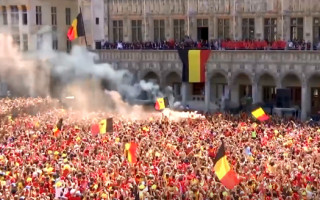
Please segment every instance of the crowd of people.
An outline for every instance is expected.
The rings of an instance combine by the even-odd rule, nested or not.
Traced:
[[[320,199],[320,131],[318,127],[295,121],[273,118],[269,121],[261,123],[244,114],[237,116],[226,114],[216,114],[204,117],[190,113],[179,120],[169,120],[170,111],[150,113],[136,113],[145,116],[145,120],[132,120],[114,113],[96,112],[83,112],[61,108],[51,99],[30,98],[24,99],[20,98],[12,100],[5,99],[0,102],[3,113],[0,123],[0,199],[34,199],[38,200],[55,199],[79,200],[83,199],[102,200],[149,199],[213,200],[224,199],[298,200],[305,199]],[[241,182],[232,190],[225,188],[215,174],[213,161],[222,139],[224,141],[227,159]],[[91,125],[113,116],[113,133],[91,134]],[[129,163],[125,153],[125,145],[134,141],[137,145],[137,163]],[[61,117],[63,121],[60,135],[54,136],[52,131]],[[38,107],[39,103],[44,108],[31,113],[22,111],[27,107]],[[18,110],[15,117],[8,117],[14,107]]]
[[[124,42],[120,41],[115,43],[105,42],[101,44],[101,49],[108,49],[131,50],[140,50],[144,49],[153,50],[170,50],[188,48],[201,48],[215,50],[312,50],[320,50],[320,43],[311,45],[311,42],[301,41],[297,40],[287,41],[278,40],[270,42],[263,40],[229,40],[231,39],[223,40],[211,40],[209,41],[205,40],[193,41],[188,38],[180,42],[178,42],[173,40],[156,42]]]

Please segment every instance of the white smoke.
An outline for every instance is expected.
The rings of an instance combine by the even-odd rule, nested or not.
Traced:
[[[142,106],[132,106],[122,100],[131,100],[137,98],[143,93],[146,93],[151,103],[158,97],[168,97],[171,107],[176,108],[181,108],[181,103],[175,101],[171,87],[168,87],[162,92],[157,84],[143,80],[138,81],[134,79],[133,74],[126,70],[116,70],[109,64],[98,64],[94,62],[98,59],[96,54],[89,52],[86,48],[78,46],[74,46],[70,54],[63,52],[56,52],[50,49],[51,44],[47,43],[43,43],[40,51],[24,53],[20,52],[13,44],[12,37],[0,33],[0,66],[1,81],[7,82],[10,88],[19,95],[38,96],[40,95],[45,96],[50,93],[49,84],[51,76],[57,80],[57,84],[62,84],[61,92],[64,98],[72,103],[78,101],[80,108],[88,108],[93,104],[100,108],[100,103],[108,103],[107,109],[114,111],[122,116],[134,119],[144,119],[150,116],[161,116],[160,112],[146,112]],[[189,118],[202,118],[202,116],[196,113],[178,112],[166,109],[162,114],[172,120],[177,120]],[[100,85],[102,79],[107,81],[113,91],[104,92]],[[70,96],[74,98],[65,98]]]
[[[142,80],[138,81],[134,80],[134,76],[127,70],[116,70],[108,63],[100,64],[94,63],[98,59],[98,55],[88,51],[85,47],[74,46],[70,54],[63,52],[56,52],[51,49],[51,43],[43,42],[39,51],[25,53],[19,52],[13,44],[12,37],[2,34],[0,36],[0,47],[1,74],[7,79],[1,78],[6,82],[10,82],[10,86],[14,91],[21,90],[24,94],[29,96],[48,95],[50,92],[49,86],[50,78],[56,79],[56,83],[62,87],[58,90],[65,96],[73,96],[75,92],[81,97],[85,96],[86,90],[93,90],[103,92],[99,85],[100,80],[106,80],[111,90],[118,91],[125,100],[132,100],[138,98],[142,93],[146,93],[149,100],[154,102],[157,97],[163,97],[163,94],[160,90],[160,86],[154,83]],[[76,89],[75,85],[82,85],[78,82],[84,82],[88,83],[91,78],[95,82],[88,87],[81,86]],[[41,33],[46,34],[49,30],[43,29]],[[67,85],[71,85],[66,92],[61,90],[65,90]],[[43,71],[47,73],[37,73],[37,71]],[[22,79],[17,76],[23,75]]]

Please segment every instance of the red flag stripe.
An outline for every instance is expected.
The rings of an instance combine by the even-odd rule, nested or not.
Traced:
[[[220,181],[225,187],[229,189],[233,189],[236,185],[238,185],[240,181],[239,180],[237,177],[237,175],[233,170],[229,170],[227,173]]]
[[[206,68],[206,64],[209,58],[210,54],[210,50],[201,50],[200,53],[200,78],[201,82],[205,82],[206,77],[205,76],[206,72],[205,74]]]

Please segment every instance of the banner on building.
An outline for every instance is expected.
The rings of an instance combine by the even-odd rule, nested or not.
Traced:
[[[182,75],[182,81],[185,82],[194,83],[198,83],[205,82],[206,77],[205,76],[206,68],[206,64],[209,58],[211,50],[198,50],[180,49],[182,50],[178,50],[179,56],[183,64]]]

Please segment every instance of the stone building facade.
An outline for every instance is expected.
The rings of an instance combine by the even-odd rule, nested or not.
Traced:
[[[189,35],[193,40],[200,40],[225,39],[229,38],[234,40],[249,39],[285,40],[286,41],[295,39],[309,41],[315,43],[319,42],[320,34],[320,6],[318,0],[79,0],[79,6],[83,8],[87,34],[90,45],[94,46],[95,42],[106,41],[112,42],[121,41],[129,42],[132,41],[153,41],[174,39],[181,40],[185,35]]]
[[[224,97],[229,101],[231,106],[236,107],[241,104],[241,99],[246,96],[251,96],[253,103],[274,103],[275,101],[277,88],[290,88],[292,95],[290,101],[292,107],[296,107],[300,112],[300,117],[305,120],[310,115],[317,114],[320,110],[320,56],[319,52],[311,51],[212,51],[208,62],[206,66],[206,82],[202,84],[190,84],[181,82],[182,72],[182,64],[177,51],[147,51],[127,50],[123,51],[115,50],[100,50],[96,51],[100,58],[100,62],[107,62],[113,65],[117,69],[127,69],[139,79],[154,80],[163,88],[167,86],[172,86],[176,98],[181,100],[184,105],[189,105],[195,109],[210,111],[217,110],[217,106]]]
[[[77,0],[0,0],[0,33],[7,33],[11,35],[19,49],[25,51],[31,50],[31,51],[39,49],[44,46],[47,48],[51,48],[55,50],[71,50],[71,42],[67,40],[67,31],[72,21],[77,15],[79,11],[77,6],[78,4]]]

